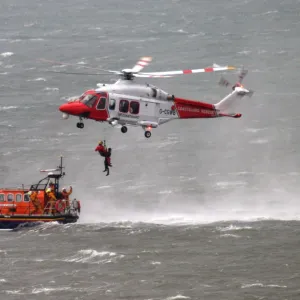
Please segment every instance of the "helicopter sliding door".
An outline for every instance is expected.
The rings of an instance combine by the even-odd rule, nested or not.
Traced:
[[[142,100],[141,102],[141,106],[140,111],[141,109],[140,116],[140,120],[147,121],[157,121],[160,104],[158,102],[146,100]]]

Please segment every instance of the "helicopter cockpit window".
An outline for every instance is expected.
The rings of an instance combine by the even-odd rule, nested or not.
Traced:
[[[100,110],[105,109],[106,103],[106,98],[105,97],[101,97],[99,101],[97,106],[97,110]]]
[[[0,194],[0,202],[4,202],[5,200],[5,195],[4,194]]]
[[[87,95],[86,95],[82,101],[82,103],[83,103],[89,107],[92,108],[94,104],[97,99],[98,98],[94,95],[89,94]]]
[[[126,100],[122,100],[120,101],[119,110],[120,112],[127,113],[129,108],[129,102]]]
[[[115,110],[115,107],[116,103],[115,99],[110,99],[109,104],[109,109],[111,110]]]
[[[133,114],[138,114],[139,112],[139,102],[133,101],[131,101],[130,104],[130,113]]]

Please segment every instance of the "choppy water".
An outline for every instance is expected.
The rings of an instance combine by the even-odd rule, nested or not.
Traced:
[[[0,299],[288,299],[298,299],[299,295],[299,198],[299,94],[298,79],[299,59],[300,1],[168,1],[74,1],[67,3],[60,1],[31,0],[24,2],[14,0],[1,4],[0,17],[0,186],[30,184],[40,178],[39,169],[55,167],[59,162],[59,156],[64,154],[67,174],[64,183],[74,187],[74,196],[82,200],[83,208],[79,224],[70,226],[50,225],[14,232],[1,232]],[[197,120],[174,121],[154,130],[150,139],[145,139],[141,128],[130,128],[126,134],[105,124],[87,121],[83,130],[76,129],[76,118],[62,119],[57,107],[69,97],[80,94],[99,83],[115,81],[115,76],[90,76],[58,75],[45,70],[75,71],[68,66],[56,68],[37,60],[41,58],[78,64],[78,72],[85,64],[116,70],[131,67],[144,54],[154,58],[146,71],[156,71],[206,67],[214,63],[244,66],[250,70],[244,84],[255,91],[253,98],[244,100],[236,110],[244,115],[241,119]],[[217,85],[221,74],[198,74],[149,82],[179,96],[215,103],[229,91]],[[94,151],[97,141],[104,138],[113,149],[111,177],[102,174],[103,161]],[[227,78],[233,82],[236,74],[228,74]]]

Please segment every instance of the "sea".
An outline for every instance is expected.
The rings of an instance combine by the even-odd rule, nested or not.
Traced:
[[[41,169],[58,167],[62,155],[66,169],[62,185],[74,187],[72,196],[81,201],[82,209],[78,223],[63,225],[52,223],[0,232],[0,300],[34,299],[77,300],[182,300],[300,300],[300,171],[300,100],[299,81],[300,59],[300,0],[126,0],[74,0],[70,1],[48,0],[11,0],[0,4],[0,187],[12,187],[36,183],[43,175]],[[58,107],[70,98],[97,87],[97,83],[113,83],[119,78],[115,75],[92,75],[99,69],[120,70],[133,67],[142,56],[152,56],[152,61],[143,71],[151,72],[203,68],[214,64],[237,66],[236,71],[179,75],[171,78],[136,78],[136,83],[150,83],[178,97],[216,103],[232,91],[218,84],[221,75],[233,84],[238,80],[239,69],[243,67],[249,71],[243,82],[245,87],[254,91],[254,96],[241,99],[234,109],[243,116],[239,119],[230,118],[175,120],[153,129],[151,138],[147,139],[140,127],[129,127],[126,134],[106,123],[84,120],[85,128],[77,129],[78,118],[63,119]],[[112,167],[109,177],[103,173],[103,158],[94,150],[101,139],[112,149]]]

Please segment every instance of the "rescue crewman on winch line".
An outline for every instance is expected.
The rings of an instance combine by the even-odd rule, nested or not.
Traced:
[[[55,204],[57,200],[55,195],[54,192],[52,192],[51,188],[47,188],[46,193],[46,194],[48,198],[48,202],[50,207],[49,210],[49,214],[54,214],[55,210]]]
[[[98,145],[95,150],[96,151],[98,151],[101,156],[104,156],[104,154],[107,150],[105,144],[104,145],[103,141],[99,141]]]
[[[109,175],[109,167],[112,167],[111,162],[111,153],[112,149],[110,148],[108,148],[108,150],[105,155],[104,166],[105,164],[105,170],[103,172],[107,171],[106,177],[107,176]]]
[[[65,187],[62,189],[62,197],[66,202],[66,207],[69,208],[70,206],[69,199],[69,195],[72,194],[72,186],[70,186],[70,189],[68,193],[67,190]]]
[[[107,149],[105,144],[101,141],[99,141],[98,145],[95,150],[96,151],[98,151],[101,156],[105,157],[104,161],[104,165],[105,169],[103,172],[107,172],[106,176],[110,175],[109,174],[109,167],[112,167],[111,162],[111,153],[112,149],[110,148]]]
[[[32,212],[33,214],[37,213],[35,214],[42,214],[42,210],[40,202],[38,198],[38,194],[37,191],[30,191],[27,193],[30,197],[30,199],[34,207],[34,210]]]

